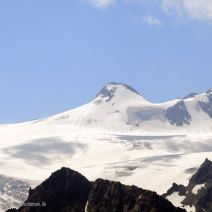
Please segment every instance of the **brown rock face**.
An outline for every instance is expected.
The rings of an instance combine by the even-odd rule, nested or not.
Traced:
[[[178,185],[175,183],[173,183],[172,187],[168,190],[166,194],[163,195],[163,197],[167,197],[175,192],[177,193],[184,198],[182,202],[180,203],[184,206],[186,206],[195,207],[196,211],[197,212],[211,212],[212,210],[212,163],[210,160],[206,159],[204,162],[196,172],[191,178],[189,181],[188,186]],[[196,192],[193,191],[194,187],[201,185],[203,186]]]
[[[166,201],[160,196],[155,193],[150,191],[144,190],[135,186],[129,186],[123,185],[118,182],[113,182],[106,180],[99,179],[94,182],[89,198],[87,208],[88,212],[108,211],[115,212],[136,212],[134,211],[140,212],[144,211],[151,212],[179,212],[184,210],[177,208],[173,207],[173,206],[170,202]]]
[[[90,182],[83,176],[77,172],[67,168],[62,168],[51,175],[50,177],[37,187],[29,192],[29,196],[24,206],[18,209],[11,209],[7,211],[10,212],[65,212],[125,212],[185,212],[185,210],[175,207],[168,201],[154,192],[144,190],[135,186],[127,186],[120,183],[101,179],[98,179],[94,182]],[[38,203],[46,205],[44,206],[32,205],[33,203],[37,204]]]
[[[52,174],[51,176],[35,189],[29,192],[29,196],[25,204],[42,203],[47,206],[39,207],[34,206],[28,207],[22,207],[17,211],[26,212],[40,212],[45,211],[49,212],[76,211],[84,211],[85,206],[88,198],[91,187],[91,183],[83,176],[77,172],[70,169],[65,168],[61,168],[61,169]]]

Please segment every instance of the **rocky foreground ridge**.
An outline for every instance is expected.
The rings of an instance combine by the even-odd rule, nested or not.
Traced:
[[[127,186],[120,183],[101,179],[98,179],[93,182],[88,181],[86,178],[77,172],[68,168],[62,168],[55,172],[46,180],[34,189],[30,189],[28,198],[22,207],[18,209],[11,209],[6,212],[44,212],[42,211],[51,212],[97,212],[101,211],[106,212],[144,212],[184,212],[185,210],[174,206],[169,201],[153,192],[139,188],[135,186]],[[33,203],[44,205],[40,206],[36,205],[32,206]]]
[[[163,196],[171,201],[176,203],[175,205],[182,207],[189,208],[190,208],[190,211],[203,212],[211,212],[212,210],[212,161],[206,159],[204,162],[197,171],[191,178],[187,186],[181,185],[179,185],[175,183],[173,183],[172,187]],[[176,200],[178,199],[182,200],[180,202],[176,202]]]

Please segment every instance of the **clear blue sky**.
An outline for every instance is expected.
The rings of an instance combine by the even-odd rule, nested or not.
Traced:
[[[206,1],[200,1],[195,8],[190,5],[177,5],[171,0],[172,4],[166,5],[167,1],[139,0],[34,0],[0,0],[0,95],[1,101],[0,122],[18,122],[43,117],[70,109],[83,104],[91,100],[105,83],[112,81],[127,83],[136,89],[147,99],[154,102],[159,102],[178,97],[182,97],[192,92],[202,92],[212,87],[212,21],[210,7],[203,7]]]

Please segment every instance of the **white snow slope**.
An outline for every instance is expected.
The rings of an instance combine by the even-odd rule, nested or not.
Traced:
[[[179,126],[172,125],[165,117],[165,110],[170,107],[181,101],[180,99],[160,104],[154,104],[149,102],[125,85],[121,84],[110,83],[104,87],[94,100],[85,105],[67,112],[44,119],[25,123],[5,125],[0,125],[0,174],[40,182],[49,176],[54,171],[62,167],[69,167],[83,174],[90,180],[101,178],[118,181],[131,185],[133,184],[143,188],[153,190],[161,194],[166,192],[173,182],[180,184],[187,184],[191,174],[189,170],[196,168],[207,158],[212,160],[212,120],[198,105],[199,100],[207,103],[206,92],[184,100],[187,109],[191,115],[192,119],[190,123]]]

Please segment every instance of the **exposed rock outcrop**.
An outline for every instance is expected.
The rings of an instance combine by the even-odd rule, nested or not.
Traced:
[[[30,190],[28,198],[22,207],[18,209],[11,209],[6,212],[12,212],[16,211],[21,212],[82,212],[97,212],[101,211],[106,212],[169,212],[185,212],[184,210],[173,206],[171,202],[151,191],[146,190],[133,186],[127,186],[120,183],[101,179],[98,179],[94,182],[90,182],[83,176],[77,172],[67,168],[63,168],[53,173],[47,180],[46,180],[36,188]]]
[[[212,210],[212,161],[206,159],[204,162],[197,171],[191,178],[189,182],[188,186],[178,185],[175,182],[172,186],[167,192],[167,193],[163,195],[165,198],[170,199],[170,196],[174,194],[178,195],[178,196],[182,197],[181,205],[177,205],[179,206],[186,207],[194,207],[196,210],[196,212],[211,212]]]

